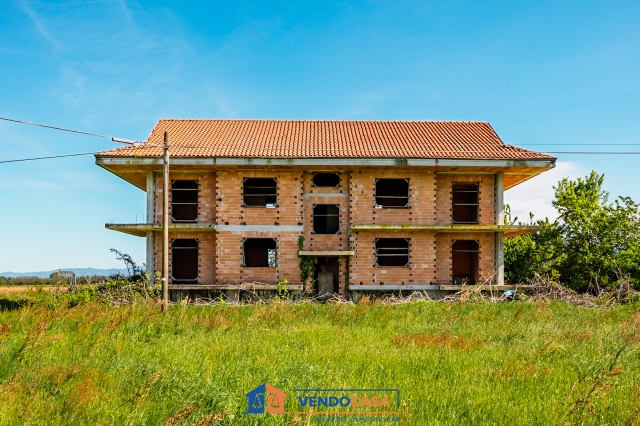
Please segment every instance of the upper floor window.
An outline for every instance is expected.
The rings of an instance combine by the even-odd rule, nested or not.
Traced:
[[[376,179],[376,192],[375,194],[377,206],[388,208],[400,208],[409,206],[409,183],[408,179]]]
[[[478,184],[458,183],[454,183],[452,189],[452,219],[453,223],[478,223],[479,213],[479,197]]]
[[[276,267],[277,263],[276,250],[276,241],[271,238],[249,238],[244,240],[243,247],[243,263],[245,267]]]
[[[407,266],[409,263],[409,240],[402,238],[382,238],[376,240],[375,244],[376,250],[377,266],[390,267],[396,266],[403,267]]]
[[[316,205],[313,210],[313,229],[315,234],[337,234],[339,230],[339,209],[338,205]]]
[[[318,187],[336,187],[340,185],[340,177],[338,173],[314,173],[312,180],[313,186]]]
[[[198,252],[198,241],[195,239],[174,239],[171,245],[172,254],[171,261],[171,282],[175,284],[199,283]]]
[[[198,182],[191,180],[177,180],[172,182],[171,193],[171,197],[172,203],[171,207],[172,219],[173,222],[196,222],[198,218]]]
[[[265,207],[270,208],[275,208],[277,200],[277,183],[275,178],[246,178],[244,181],[243,193],[244,203],[247,206]]]

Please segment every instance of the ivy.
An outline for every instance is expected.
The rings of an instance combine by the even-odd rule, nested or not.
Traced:
[[[301,272],[300,276],[303,283],[310,277],[314,274],[315,270],[315,266],[313,260],[311,256],[300,256],[300,261],[299,265]],[[302,251],[304,247],[304,243],[305,237],[300,235],[298,239],[298,247],[299,251]]]

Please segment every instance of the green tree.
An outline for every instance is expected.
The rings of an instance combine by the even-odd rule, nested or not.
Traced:
[[[612,203],[608,202],[609,194],[602,189],[605,176],[592,171],[589,176],[575,180],[564,178],[555,187],[555,199],[552,203],[560,216],[553,222],[539,220],[535,223],[546,227],[542,231],[505,240],[505,276],[511,282],[527,281],[536,273],[549,276],[574,289],[584,292],[591,285],[610,286],[615,284],[622,274],[629,275],[633,284],[637,286],[640,281],[640,224],[639,205],[628,197],[620,197]],[[509,223],[516,223],[517,217],[513,220],[507,215]]]

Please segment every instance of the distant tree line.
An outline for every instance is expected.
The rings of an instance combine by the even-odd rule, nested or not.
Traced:
[[[52,274],[47,278],[42,278],[33,276],[9,277],[0,276],[0,285],[22,285],[27,286],[50,285],[65,285],[69,284],[69,277],[61,277],[53,276],[56,274]],[[93,276],[80,276],[76,277],[76,283],[81,284],[95,284],[104,282],[110,278],[106,276],[95,275]]]
[[[640,206],[628,197],[619,197],[613,202],[609,202],[609,193],[603,190],[604,175],[593,172],[588,176],[574,180],[564,178],[554,187],[555,197],[553,204],[559,215],[552,223],[547,219],[534,221],[532,213],[529,224],[543,225],[545,230],[534,233],[505,239],[505,278],[512,283],[527,282],[537,274],[551,279],[578,291],[588,291],[590,286],[615,287],[623,277],[629,280],[634,287],[640,288]],[[517,217],[512,218],[507,205],[505,222],[509,224],[522,224]]]

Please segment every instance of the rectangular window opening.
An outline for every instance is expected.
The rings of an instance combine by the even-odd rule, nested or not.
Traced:
[[[453,223],[478,223],[479,214],[479,197],[478,184],[461,184],[455,183],[452,188],[452,217]]]
[[[313,186],[320,187],[335,187],[339,186],[340,182],[340,177],[338,173],[314,173],[312,180]]]
[[[408,179],[376,179],[376,202],[377,206],[385,208],[403,208],[409,206],[409,183]]]
[[[476,284],[478,280],[479,258],[479,243],[474,240],[456,240],[452,246],[452,280],[453,284]]]
[[[198,204],[199,187],[197,181],[189,180],[178,180],[172,182],[171,193],[171,204],[172,222],[197,222],[198,216]]]
[[[276,267],[277,263],[276,246],[276,241],[271,238],[249,238],[244,241],[243,246],[243,262],[245,267]]]
[[[243,192],[244,204],[247,206],[275,208],[277,200],[277,181],[273,178],[246,178],[244,181]]]
[[[406,267],[409,263],[409,240],[402,238],[382,238],[376,240],[375,244],[376,246],[376,250],[377,266],[384,267]]]
[[[171,259],[171,282],[175,284],[199,283],[198,270],[198,241],[195,239],[174,239],[171,245],[172,254]]]
[[[339,230],[339,205],[316,205],[313,210],[313,229],[315,234],[337,234]]]

